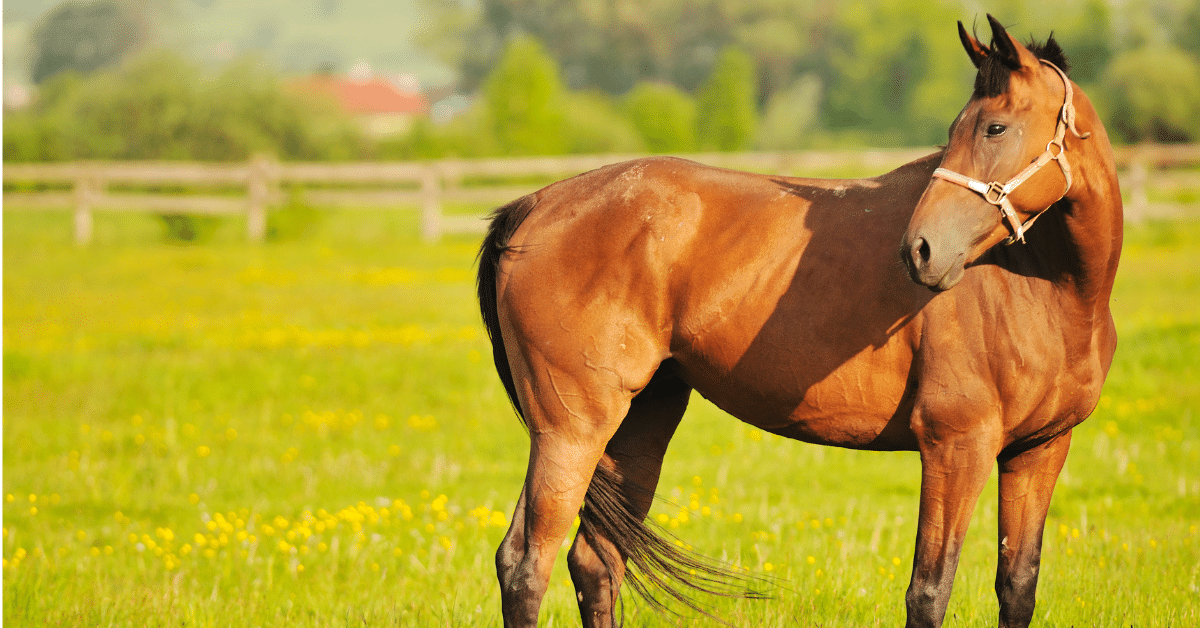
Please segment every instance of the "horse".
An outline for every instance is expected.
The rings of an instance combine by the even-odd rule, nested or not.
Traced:
[[[920,502],[911,579],[905,597],[908,626],[941,626],[968,523],[994,463],[999,473],[999,544],[995,585],[1001,626],[1027,626],[1032,619],[1046,514],[1076,426],[1094,410],[1115,351],[1116,335],[1109,304],[1122,243],[1122,208],[1111,144],[1092,104],[1067,76],[1068,64],[1053,35],[1043,44],[1022,45],[991,15],[992,44],[984,46],[958,22],[959,37],[977,72],[972,96],[951,126],[945,148],[873,179],[825,180],[749,174],[667,157],[646,158],[600,168],[546,187],[495,210],[480,250],[477,291],[497,371],[530,439],[527,473],[496,560],[505,626],[535,626],[555,558],[578,514],[580,525],[567,557],[584,626],[612,626],[619,620],[618,595],[626,580],[640,593],[663,591],[690,605],[697,590],[734,595],[757,593],[726,588],[736,570],[682,550],[646,521],[666,450],[694,390],[747,424],[800,441],[855,449],[917,451],[921,462]]]

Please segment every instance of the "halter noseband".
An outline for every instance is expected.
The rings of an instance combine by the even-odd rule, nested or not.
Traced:
[[[933,172],[933,176],[968,188],[982,196],[986,202],[996,206],[1010,226],[1013,233],[1004,241],[1006,245],[1018,241],[1025,243],[1024,232],[1048,207],[1037,212],[1022,224],[1008,197],[1010,193],[1050,161],[1057,161],[1066,180],[1066,186],[1060,200],[1071,189],[1072,179],[1070,166],[1066,159],[1065,134],[1068,129],[1079,139],[1087,139],[1092,133],[1080,133],[1075,126],[1076,112],[1073,103],[1073,89],[1070,81],[1064,72],[1054,64],[1043,59],[1042,63],[1055,70],[1064,82],[1065,90],[1064,102],[1058,118],[1055,136],[1047,145],[1045,151],[1033,162],[1004,184],[994,182],[986,183],[944,168],[938,168]]]

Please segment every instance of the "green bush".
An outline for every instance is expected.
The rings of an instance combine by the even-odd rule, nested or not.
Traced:
[[[630,122],[620,114],[612,98],[603,92],[595,91],[566,93],[564,115],[564,135],[567,153],[625,153],[644,152],[648,145]]]
[[[1146,47],[1119,55],[1108,69],[1103,83],[1107,96],[1106,101],[1110,124],[1121,138],[1128,142],[1150,141],[1169,142],[1196,141],[1200,136],[1200,65],[1194,57],[1174,47]]]
[[[323,214],[320,210],[306,201],[300,191],[292,190],[289,194],[287,202],[281,207],[274,209],[267,213],[266,236],[268,241],[277,242],[298,240],[309,234],[320,224]]]
[[[743,50],[728,46],[719,56],[711,74],[698,93],[697,132],[699,147],[705,150],[733,151],[747,149],[754,135],[757,115],[756,106],[756,83],[754,62]]]
[[[670,84],[650,82],[643,82],[634,87],[625,97],[622,106],[623,113],[641,136],[648,150],[657,153],[693,152],[697,148],[696,128],[696,102],[681,90]]]
[[[321,160],[362,158],[369,148],[361,132],[331,101],[288,90],[278,75],[251,58],[232,63],[215,76],[207,76],[197,66],[170,52],[152,51],[136,57],[119,68],[82,77],[71,71],[60,72],[41,85],[38,101],[29,110],[5,116],[4,153],[5,161],[57,161],[77,159],[149,159],[239,161],[258,153],[274,154],[283,159]]]
[[[454,158],[472,158],[502,155],[486,103],[476,103],[446,123],[436,124],[427,117],[417,118],[407,135],[379,140],[375,156],[380,159],[391,160],[408,160]]]
[[[248,57],[230,65],[213,80],[202,85],[198,95],[197,121],[193,152],[203,159],[244,159],[257,153],[275,154],[285,159],[310,160],[345,160],[361,158],[368,151],[368,142],[358,127],[326,96],[296,92],[285,87],[277,74],[260,61]]]
[[[619,112],[612,98],[600,91],[568,92],[560,82],[557,66],[537,41],[522,37],[511,42],[504,56],[488,78],[480,101],[445,124],[436,124],[427,118],[418,119],[405,137],[380,142],[377,156],[387,159],[433,159],[449,157],[467,158],[500,155],[548,155],[568,153],[644,152],[646,146],[636,129]]]
[[[775,92],[769,99],[762,119],[757,129],[755,143],[756,147],[769,150],[795,149],[807,145],[810,141],[809,135],[816,127],[822,90],[822,83],[820,78],[814,74],[804,74],[786,89]]]
[[[186,214],[159,214],[158,217],[164,228],[164,238],[168,243],[177,244],[200,244],[210,241],[221,223],[221,217]]]
[[[564,89],[555,62],[537,40],[526,37],[520,37],[510,41],[503,56],[486,81],[483,92],[493,130],[501,152],[508,155],[541,155],[560,154],[566,151],[564,104]]]

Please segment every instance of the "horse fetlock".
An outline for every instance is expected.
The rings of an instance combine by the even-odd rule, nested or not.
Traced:
[[[999,628],[1027,628],[1031,623],[1035,607],[1035,599],[1031,592],[1029,597],[1006,601],[1001,598],[999,617]]]
[[[541,601],[548,587],[548,577],[542,577],[532,569],[526,566],[521,566],[509,572],[507,579],[503,574],[500,581],[503,613],[506,626],[536,626]]]
[[[912,628],[941,627],[950,596],[950,585],[931,581],[918,581],[914,579],[906,593],[907,627]]]
[[[1026,573],[1019,576],[1013,576],[997,578],[996,587],[997,596],[1002,605],[1026,598],[1032,598],[1035,594],[1037,582],[1037,576]]]

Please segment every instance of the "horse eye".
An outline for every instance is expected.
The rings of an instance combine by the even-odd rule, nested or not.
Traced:
[[[992,124],[987,127],[987,136],[997,136],[1002,135],[1006,130],[1006,126],[999,124]]]

